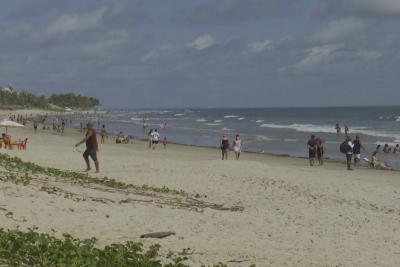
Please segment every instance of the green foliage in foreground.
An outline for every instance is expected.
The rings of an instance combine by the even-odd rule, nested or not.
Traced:
[[[140,186],[129,184],[105,177],[102,178],[92,177],[85,173],[81,173],[72,171],[66,171],[55,168],[51,168],[43,167],[34,163],[30,162],[26,162],[17,157],[12,157],[6,154],[0,153],[0,165],[4,168],[9,171],[16,171],[25,173],[26,177],[28,172],[35,174],[41,174],[49,176],[62,178],[70,180],[73,182],[82,183],[91,183],[118,189],[130,189],[146,191],[151,191],[159,193],[166,193],[186,196],[188,194],[183,191],[172,189],[165,187],[159,188],[146,185]]]
[[[144,252],[142,243],[136,243],[128,241],[126,244],[113,244],[101,249],[95,247],[96,238],[81,240],[74,238],[68,234],[64,234],[62,239],[58,239],[52,235],[43,233],[36,233],[37,228],[24,232],[17,230],[8,230],[0,229],[0,265],[13,266],[29,266],[33,267],[40,266],[55,266],[76,267],[80,266],[95,267],[105,267],[109,266],[122,267],[128,267],[132,266],[139,267],[187,267],[183,262],[184,258],[173,258],[171,263],[162,264],[157,258],[160,245],[152,245],[147,251]]]

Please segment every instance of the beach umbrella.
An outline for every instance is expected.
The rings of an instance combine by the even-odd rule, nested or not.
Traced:
[[[18,123],[10,120],[4,120],[0,121],[0,127],[4,127],[6,128],[6,132],[7,134],[8,128],[21,128],[25,126],[23,125]]]

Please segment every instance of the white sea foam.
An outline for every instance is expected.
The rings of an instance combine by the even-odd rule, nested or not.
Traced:
[[[400,116],[397,116],[396,118],[396,122],[400,122]]]
[[[196,122],[206,122],[209,121],[203,118],[199,119],[197,119]]]
[[[265,121],[263,120],[257,120],[256,123],[263,123]]]
[[[221,120],[214,120],[214,123],[221,123],[223,121]]]
[[[230,118],[236,118],[240,116],[235,115],[226,115],[223,117],[227,119]]]
[[[141,121],[142,119],[143,118],[132,117],[131,120],[134,121]]]
[[[228,131],[226,132],[234,131],[234,129],[226,128],[222,128],[222,131]]]
[[[245,120],[247,118],[243,117],[238,118],[239,121]]]
[[[179,113],[174,115],[175,117],[184,116],[186,114]]]
[[[224,118],[226,119],[233,118],[237,118],[240,116],[234,115],[225,115]]]
[[[268,137],[264,135],[255,135],[256,140],[259,141],[276,141],[280,139],[276,139]]]
[[[223,124],[213,123],[206,123],[203,125],[212,126],[220,126]]]
[[[284,142],[296,142],[299,140],[295,139],[291,139],[287,138],[288,139],[284,139]]]
[[[285,125],[275,124],[263,124],[259,126],[264,128],[281,129],[289,129],[294,130],[299,132],[314,133],[330,133],[334,134],[336,131],[333,126],[325,125],[302,124],[295,124]],[[400,139],[400,134],[393,133],[382,131],[372,130],[365,127],[351,127],[350,130],[350,135],[355,133],[367,135],[377,137]]]

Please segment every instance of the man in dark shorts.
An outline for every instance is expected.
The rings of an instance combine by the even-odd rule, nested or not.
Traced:
[[[315,160],[317,149],[317,140],[316,140],[314,135],[312,135],[310,140],[308,141],[307,146],[308,144],[309,154],[309,160],[310,166],[314,166],[315,164]]]
[[[356,166],[360,163],[361,157],[361,150],[362,148],[365,152],[365,149],[362,144],[359,136],[356,136],[356,138],[353,142],[354,148],[353,146],[354,161],[354,165]]]
[[[347,170],[351,171],[352,170],[351,165],[353,155],[353,151],[354,145],[350,137],[348,136],[347,135],[345,143],[346,142],[347,145],[346,148],[346,154]]]
[[[91,157],[95,164],[96,169],[96,173],[99,173],[99,163],[97,158],[98,146],[96,134],[93,128],[93,127],[92,123],[88,123],[87,126],[87,131],[84,139],[82,139],[78,144],[77,142],[76,147],[83,143],[86,143],[86,149],[83,155],[86,165],[87,166],[86,171],[90,171],[91,169],[89,160],[89,156]]]

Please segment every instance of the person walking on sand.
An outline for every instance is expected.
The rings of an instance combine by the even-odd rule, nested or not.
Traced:
[[[354,166],[356,166],[360,163],[361,157],[361,150],[362,148],[365,152],[365,149],[362,144],[359,136],[356,136],[356,138],[353,142],[354,148],[353,146],[354,160]]]
[[[37,134],[38,124],[35,120],[33,125],[34,129],[34,133]]]
[[[317,149],[317,140],[315,139],[315,135],[311,135],[311,137],[309,141],[307,143],[308,148],[309,152],[309,162],[310,166],[314,166],[315,164],[315,160]]]
[[[322,166],[324,163],[324,146],[325,140],[321,138],[317,138],[317,156],[319,164],[319,166]]]
[[[150,150],[152,147],[152,140],[153,142],[152,137],[153,129],[150,129],[147,135],[148,135],[148,146]]]
[[[220,146],[222,153],[222,160],[227,160],[228,158],[229,141],[228,138],[227,134],[224,133],[222,137],[220,142]]]
[[[152,134],[152,149],[155,149],[159,142],[160,136],[160,134],[159,134],[157,129],[156,129],[152,132],[151,136]]]
[[[74,146],[78,147],[81,144],[86,143],[86,149],[83,155],[86,165],[86,172],[90,171],[91,169],[89,159],[89,155],[95,163],[96,173],[99,173],[99,164],[97,156],[98,149],[98,145],[95,131],[94,131],[92,123],[88,123],[87,126],[87,131],[84,139],[83,139],[78,143]]]
[[[235,137],[235,140],[233,142],[233,149],[235,153],[236,159],[237,160],[241,159],[240,158],[242,148],[242,144],[241,139],[239,134],[238,133]]]
[[[350,137],[346,137],[346,140],[344,144],[345,146],[345,150],[347,166],[347,170],[354,170],[351,167],[352,159],[353,155],[353,151],[354,145]]]
[[[166,136],[165,136],[163,140],[163,146],[165,150],[168,143],[168,140]]]
[[[101,144],[104,144],[105,143],[105,139],[107,136],[107,132],[105,126],[106,125],[102,125],[101,132],[100,130],[101,140]]]

